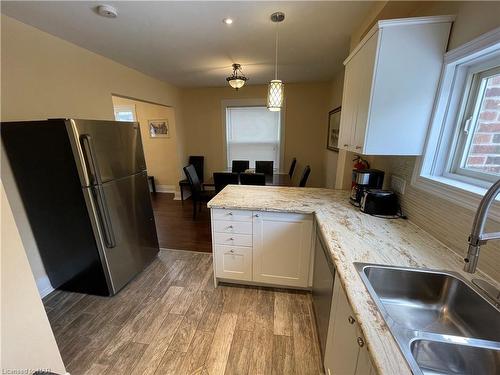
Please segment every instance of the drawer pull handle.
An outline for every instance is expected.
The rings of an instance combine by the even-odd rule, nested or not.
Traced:
[[[357,321],[351,316],[349,316],[348,319],[348,321],[351,325],[355,323]]]
[[[228,215],[233,215],[233,213],[231,212],[229,212]]]
[[[234,238],[232,237],[227,240],[229,241],[234,241]]]
[[[260,215],[259,214],[255,214],[255,217],[260,217]]]
[[[346,147],[350,146],[347,144],[342,145],[345,147]]]
[[[360,347],[363,347],[365,344],[364,339],[361,337],[357,337],[357,342]]]
[[[233,229],[233,226],[231,225],[226,228],[230,229]]]
[[[234,250],[232,248],[230,251],[231,254],[234,254]]]

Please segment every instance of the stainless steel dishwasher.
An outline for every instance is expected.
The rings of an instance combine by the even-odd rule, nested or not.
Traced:
[[[335,268],[328,253],[328,250],[324,244],[322,237],[318,228],[316,232],[313,283],[313,291],[312,289],[314,311],[320,344],[322,357],[324,359],[325,348],[326,344],[331,306],[333,294],[333,289],[335,274]]]

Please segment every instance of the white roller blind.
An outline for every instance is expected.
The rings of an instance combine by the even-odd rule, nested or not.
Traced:
[[[250,168],[255,168],[255,160],[274,161],[274,168],[279,171],[280,149],[280,112],[270,112],[265,106],[260,107],[230,107],[226,108],[226,125],[227,153],[228,165],[231,166],[233,160],[250,160]]]

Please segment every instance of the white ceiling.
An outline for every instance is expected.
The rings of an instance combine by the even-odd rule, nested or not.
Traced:
[[[164,2],[114,1],[104,2],[118,8],[118,18],[109,20],[96,14],[95,9],[97,2],[43,1],[2,1],[2,13],[152,76],[181,87],[222,86],[226,84],[225,79],[231,72],[231,63],[236,62],[242,64],[243,71],[250,80],[247,84],[263,84],[274,77],[274,26],[269,19],[270,14],[276,11],[283,11],[286,15],[285,21],[279,25],[280,44],[279,53],[279,78],[286,82],[304,82],[329,80],[342,66],[342,62],[348,54],[350,34],[362,23],[374,2],[343,1],[327,2],[274,2],[256,1],[234,2],[196,2],[192,1]],[[229,26],[222,23],[224,17],[233,17],[234,23]]]

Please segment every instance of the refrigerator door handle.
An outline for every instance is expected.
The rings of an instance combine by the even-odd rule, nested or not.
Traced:
[[[93,141],[91,135],[87,134],[81,134],[80,139],[84,153],[84,157],[86,162],[85,168],[87,169],[91,184],[101,184],[100,170],[98,165],[97,160],[94,156],[95,152],[94,150]]]
[[[80,137],[86,161],[86,166],[91,180],[91,184],[96,184],[92,187],[93,195],[97,199],[98,215],[98,222],[101,230],[104,235],[104,241],[107,248],[113,248],[116,246],[116,242],[113,230],[104,192],[102,187],[99,168],[97,160],[94,156],[95,155],[92,138],[89,134],[82,134]]]
[[[98,222],[102,232],[104,233],[104,241],[107,248],[113,248],[116,246],[116,242],[108,209],[105,196],[103,189],[101,185],[97,185],[92,187],[94,193],[97,201],[98,213]]]

